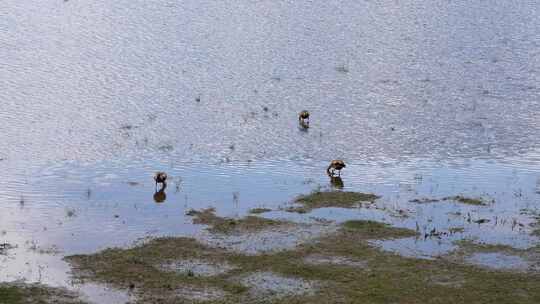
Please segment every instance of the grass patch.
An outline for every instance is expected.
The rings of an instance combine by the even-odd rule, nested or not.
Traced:
[[[380,239],[410,237],[418,235],[415,231],[409,229],[392,227],[391,225],[374,221],[364,220],[350,220],[342,224],[344,228],[350,231],[355,231],[358,233],[360,233],[367,238]]]
[[[71,292],[62,289],[52,288],[37,284],[11,283],[0,283],[0,304],[42,304],[46,303],[69,304],[81,304],[85,303],[77,299],[77,295]]]
[[[293,206],[283,209],[287,212],[293,212],[297,213],[302,214],[308,213],[310,210],[303,206]]]
[[[463,233],[465,230],[465,228],[461,227],[452,227],[448,229],[451,234],[459,233]]]
[[[216,216],[214,207],[199,211],[195,210],[190,210],[187,214],[194,217],[193,223],[198,224],[202,224],[209,225],[210,232],[227,234],[232,233],[237,233],[249,231],[260,231],[273,226],[278,226],[287,224],[286,222],[273,220],[251,215],[241,219],[236,219]]]
[[[24,295],[23,291],[21,289],[14,286],[4,286],[0,285],[0,303],[12,303],[14,304],[23,303]]]
[[[247,289],[236,283],[227,281],[218,276],[214,277],[194,276],[188,272],[184,273],[179,273],[161,270],[159,265],[176,260],[197,259],[210,261],[217,263],[224,261],[228,254],[220,249],[210,248],[190,238],[158,238],[140,246],[128,249],[112,248],[93,255],[77,255],[66,257],[67,261],[73,265],[77,279],[91,279],[125,289],[136,289],[141,303],[156,301],[163,303],[178,303],[178,290],[188,287],[195,289],[216,288],[224,291],[228,294],[235,294],[243,292]]]
[[[223,299],[209,301],[204,303],[253,303],[259,301],[270,303],[320,304],[325,303],[488,303],[516,303],[531,304],[540,302],[540,275],[534,274],[492,271],[473,266],[454,263],[443,259],[429,260],[406,258],[371,247],[366,241],[373,236],[373,232],[389,229],[385,224],[352,221],[336,234],[322,238],[313,243],[301,245],[295,249],[268,254],[252,255],[238,254],[204,246],[192,239],[182,238],[170,238],[158,239],[131,249],[109,249],[97,254],[85,256],[74,256],[66,258],[75,266],[75,273],[86,278],[112,284],[118,287],[128,288],[129,284],[135,284],[139,303],[146,303],[159,296],[160,303],[181,303],[177,290],[186,286],[196,286],[206,288],[220,288],[228,292]],[[317,282],[318,288],[313,295],[283,297],[278,299],[260,298],[248,292],[248,288],[237,283],[239,277],[258,272],[269,272],[288,277],[293,277],[312,282]],[[191,258],[224,260],[238,268],[214,277],[197,277],[160,271],[154,265],[165,260]],[[366,262],[366,268],[351,267],[344,265],[320,265],[304,263],[305,257],[314,255],[338,256]]]
[[[454,201],[465,204],[472,205],[483,206],[487,205],[487,201],[486,203],[482,198],[472,198],[459,195],[455,196],[453,196],[445,197],[439,200],[440,199],[426,198],[418,198],[410,200],[409,202],[423,204],[438,202],[442,200],[443,201],[447,201],[449,200]]]
[[[361,202],[371,202],[379,198],[377,195],[368,193],[337,191],[316,191],[307,195],[303,195],[296,198],[295,203],[302,205],[299,207],[291,207],[286,211],[304,213],[319,208],[331,207],[352,208],[356,206]]]
[[[487,253],[496,252],[510,254],[518,254],[527,252],[527,250],[514,248],[508,245],[494,244],[476,243],[470,240],[465,239],[452,242],[459,247],[458,252],[462,254],[483,253]]]
[[[410,202],[422,204],[433,203],[433,202],[437,202],[441,201],[439,199],[425,198],[417,198],[409,201]]]
[[[455,196],[447,197],[443,198],[443,200],[451,200],[459,202],[465,204],[471,205],[484,206],[488,204],[481,198],[471,198],[458,195],[459,196]]]
[[[16,247],[8,243],[0,243],[0,255],[2,255],[6,254],[8,250],[15,248]]]
[[[254,208],[250,210],[249,213],[254,214],[260,214],[272,211],[271,209],[265,208]]]

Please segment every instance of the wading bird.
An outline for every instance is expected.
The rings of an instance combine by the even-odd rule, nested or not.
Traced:
[[[157,190],[157,184],[160,183],[161,183],[162,187],[161,189],[165,189],[167,185],[166,181],[167,179],[167,174],[164,172],[157,172],[154,177],[156,188]]]
[[[309,120],[309,116],[310,116],[309,112],[305,110],[304,110],[299,113],[299,122],[301,123],[305,123],[306,120]]]
[[[345,168],[346,166],[343,160],[332,160],[330,164],[327,169],[327,174],[330,176],[334,176],[336,169],[338,172],[338,176],[340,176],[341,169]]]

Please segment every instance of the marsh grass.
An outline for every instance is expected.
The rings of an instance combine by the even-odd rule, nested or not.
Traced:
[[[409,229],[392,227],[391,225],[383,223],[373,221],[365,220],[349,220],[351,221],[346,221],[343,225],[344,228],[348,230],[353,231],[360,233],[367,238],[379,239],[411,237],[419,235],[414,231]]]
[[[295,203],[300,204],[300,206],[291,207],[285,210],[291,212],[305,213],[314,209],[330,207],[352,208],[356,207],[362,202],[372,202],[379,198],[377,195],[369,193],[341,191],[315,191],[309,194],[300,196],[296,198]]]
[[[488,204],[484,199],[480,198],[472,198],[459,195],[455,195],[457,196],[452,196],[441,198],[443,199],[427,198],[418,198],[410,200],[409,202],[417,203],[422,204],[433,203],[441,201],[454,201],[465,204],[472,205],[481,206],[485,206]]]
[[[257,216],[249,216],[239,219],[216,216],[214,207],[199,211],[195,210],[190,210],[187,214],[194,217],[193,222],[196,224],[204,224],[209,226],[208,230],[214,233],[220,233],[224,234],[235,233],[260,231],[272,227],[283,226],[291,224],[287,222],[268,219]]]
[[[486,203],[482,198],[474,198],[466,197],[459,195],[456,196],[446,197],[442,199],[445,200],[450,200],[457,201],[457,202],[470,205],[483,206],[487,205],[487,201]]]
[[[272,211],[271,209],[265,208],[254,208],[249,211],[250,214],[260,214]]]
[[[24,292],[21,289],[14,286],[4,286],[0,285],[0,303],[12,303],[14,304],[23,303],[24,296]]]
[[[370,221],[348,221],[335,233],[301,245],[291,250],[252,255],[242,254],[206,246],[191,238],[160,238],[131,249],[109,249],[96,254],[72,256],[66,259],[74,266],[76,276],[111,284],[124,289],[134,283],[140,304],[159,297],[161,303],[177,303],[182,301],[182,295],[177,292],[182,286],[196,286],[200,288],[220,289],[226,292],[222,299],[209,301],[205,303],[294,303],[462,303],[518,303],[531,304],[540,302],[540,274],[494,271],[441,259],[431,260],[408,258],[380,250],[370,245],[369,240],[378,239],[408,237],[417,234],[413,231]],[[249,288],[238,283],[238,278],[259,272],[272,272],[284,277],[296,278],[317,283],[312,293],[276,298],[259,298],[248,292]],[[236,266],[231,271],[211,277],[194,277],[184,274],[163,272],[152,265],[172,260],[195,258]],[[365,262],[366,267],[361,268],[345,265],[320,265],[305,263],[306,257],[316,255],[343,257]]]
[[[44,304],[48,303],[67,304],[81,304],[85,303],[78,299],[77,295],[71,292],[61,289],[52,288],[37,284],[13,283],[0,283],[0,304]]]

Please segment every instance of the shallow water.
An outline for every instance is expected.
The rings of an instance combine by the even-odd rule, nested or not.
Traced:
[[[339,221],[355,218],[372,219],[419,230],[422,234],[464,228],[463,233],[375,244],[408,255],[430,257],[450,250],[454,241],[464,238],[527,249],[540,241],[530,235],[534,212],[540,211],[540,122],[539,118],[540,34],[539,4],[525,1],[355,1],[257,1],[45,1],[35,3],[7,0],[0,9],[0,240],[19,246],[0,258],[0,280],[26,279],[56,285],[72,285],[61,256],[126,245],[140,238],[161,235],[195,235],[202,230],[183,214],[187,209],[214,206],[221,215],[242,216],[252,207],[287,207],[294,196],[321,187],[332,187],[323,171],[330,159],[343,158],[348,165],[343,174],[343,190],[370,191],[384,196],[374,207],[351,210],[332,208],[301,215],[273,212],[265,216],[309,221],[319,217]],[[449,201],[420,205],[408,201],[417,198],[440,198],[460,194],[494,200],[488,207],[469,206]],[[155,203],[152,173],[163,169],[172,176],[164,203]],[[304,108],[312,112],[309,130],[298,129],[296,114]],[[47,252],[55,245],[61,253]],[[488,218],[485,224],[473,223]]]
[[[525,271],[532,268],[530,264],[519,256],[507,255],[499,253],[476,253],[468,259],[468,262],[496,269],[507,270],[516,270]]]

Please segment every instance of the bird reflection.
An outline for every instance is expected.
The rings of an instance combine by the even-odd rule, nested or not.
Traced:
[[[299,129],[302,131],[308,131],[309,127],[309,121],[300,120],[299,123]]]
[[[339,176],[330,176],[330,183],[332,187],[338,189],[342,189],[344,188],[344,184],[342,178]]]
[[[166,200],[167,194],[166,196],[165,190],[166,186],[162,186],[160,190],[155,192],[153,196],[154,201],[157,203],[162,203]]]

